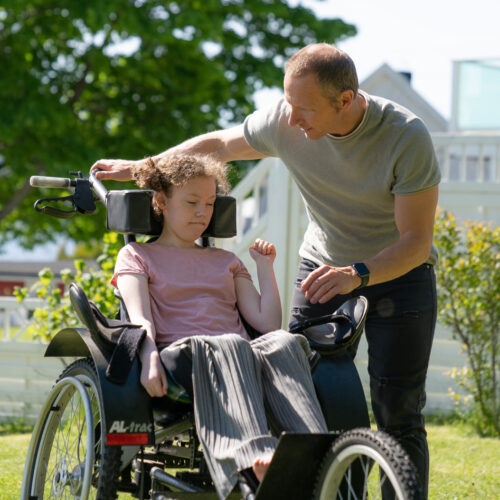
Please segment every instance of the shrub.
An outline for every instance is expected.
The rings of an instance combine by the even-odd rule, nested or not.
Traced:
[[[500,435],[500,228],[480,222],[467,221],[459,225],[451,213],[439,212],[435,232],[435,240],[440,252],[440,264],[437,269],[438,301],[439,307],[438,320],[450,328],[454,337],[461,342],[468,359],[468,366],[460,369],[454,368],[449,374],[468,395],[452,394],[459,408],[474,425],[481,435]]]
[[[36,293],[37,297],[45,300],[46,304],[43,308],[36,308],[33,313],[33,318],[28,330],[33,339],[50,340],[61,328],[81,326],[77,317],[73,310],[67,293],[62,293],[61,289],[55,285],[54,274],[47,266],[39,272],[39,279],[31,289],[19,288],[14,292],[21,302],[29,293]],[[61,270],[61,277],[67,291],[71,282],[77,283],[97,305],[106,316],[113,317],[118,308],[117,300],[110,282],[113,273],[114,265],[118,251],[121,246],[121,236],[115,233],[106,233],[104,237],[103,251],[97,260],[100,266],[99,270],[88,269],[86,263],[82,260],[74,260],[75,274],[69,269]]]

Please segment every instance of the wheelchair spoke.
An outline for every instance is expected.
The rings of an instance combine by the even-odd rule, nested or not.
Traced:
[[[22,498],[57,499],[92,499],[107,500],[115,497],[116,489],[115,478],[119,476],[121,447],[109,448],[104,446],[102,433],[103,429],[99,393],[98,376],[92,360],[84,359],[76,361],[64,370],[53,388],[41,412],[38,423],[34,430],[27,459],[22,489]]]
[[[47,484],[55,498],[63,498],[80,494],[82,487],[81,483],[84,472],[84,457],[86,453],[83,437],[85,437],[85,417],[81,398],[78,392],[74,391],[72,396],[68,404],[62,414],[57,427],[55,441],[51,455],[53,455],[53,464],[52,473],[47,476]]]

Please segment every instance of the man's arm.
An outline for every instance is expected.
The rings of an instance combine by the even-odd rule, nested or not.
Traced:
[[[438,185],[428,190],[416,194],[395,196],[395,220],[400,236],[399,240],[394,244],[384,249],[371,259],[364,262],[370,270],[370,284],[382,283],[396,278],[408,272],[412,269],[426,262],[430,254],[432,244],[435,218],[438,196]]]
[[[372,285],[392,280],[408,272],[428,259],[432,245],[435,215],[438,197],[438,185],[428,190],[419,193],[407,195],[395,195],[395,220],[400,236],[397,242],[385,248],[372,258],[363,261],[370,271],[370,277],[368,285]],[[301,288],[307,299],[313,303],[325,303],[336,295],[349,293],[360,285],[361,280],[351,266],[338,268],[324,265],[312,272],[302,283]]]
[[[214,156],[224,163],[237,160],[251,160],[264,158],[265,156],[255,150],[249,145],[244,136],[243,125],[239,125],[234,127],[207,133],[190,139],[153,157],[153,159],[158,159],[169,153],[177,152],[206,154]],[[101,180],[111,180],[126,181],[132,179],[132,171],[134,167],[139,165],[145,161],[144,159],[139,160],[101,159],[91,167],[91,171],[97,169],[103,170],[95,175]]]

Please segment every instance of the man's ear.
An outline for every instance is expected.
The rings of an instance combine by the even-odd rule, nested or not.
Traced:
[[[351,90],[345,90],[340,94],[339,103],[340,103],[341,109],[345,110],[349,108],[352,104],[354,101],[354,92]]]

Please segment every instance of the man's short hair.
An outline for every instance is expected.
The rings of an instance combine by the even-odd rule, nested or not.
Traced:
[[[325,97],[333,102],[337,102],[342,91],[351,90],[356,97],[359,87],[357,73],[354,63],[350,57],[344,52],[338,49],[334,45],[323,43],[307,45],[292,56],[286,65],[285,73],[292,76],[297,77],[307,76],[309,74],[315,74],[319,85],[323,92]]]

